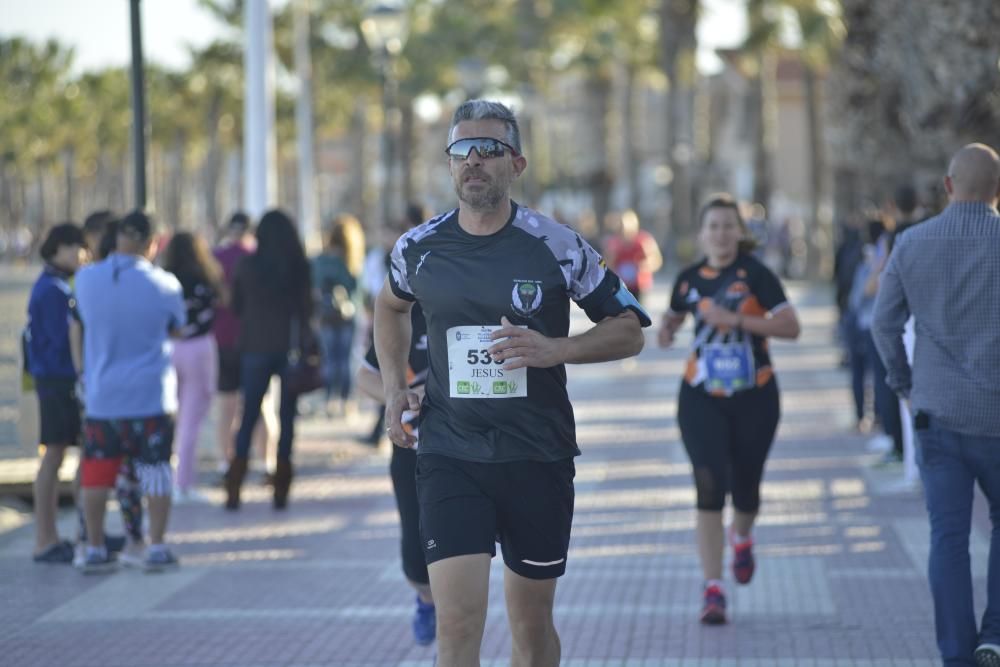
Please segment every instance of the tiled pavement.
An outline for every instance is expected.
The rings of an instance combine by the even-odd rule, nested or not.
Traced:
[[[784,419],[767,471],[758,540],[759,571],[750,587],[729,587],[732,623],[707,629],[696,622],[701,582],[693,547],[693,494],[672,408],[684,353],[656,349],[653,339],[638,360],[569,369],[583,455],[577,461],[577,508],[568,572],[559,585],[556,614],[565,665],[579,667],[929,667],[937,664],[925,570],[927,530],[920,493],[893,491],[899,472],[871,469],[863,438],[849,433],[849,394],[830,339],[834,313],[821,289],[798,287],[792,290],[806,328],[799,344],[774,344],[783,396]],[[375,455],[346,440],[364,425],[331,425],[320,420],[307,422],[299,446],[306,461],[287,513],[273,513],[262,489],[254,489],[244,510],[232,515],[211,504],[176,507],[170,536],[184,563],[179,571],[157,576],[126,570],[107,577],[85,577],[67,567],[38,567],[29,562],[31,530],[16,508],[0,512],[0,664],[10,667],[175,667],[199,665],[251,667],[340,665],[417,667],[432,664],[434,649],[414,646],[408,629],[413,597],[399,573],[396,520],[384,451]],[[495,560],[483,657],[485,665],[507,665],[510,653],[502,592],[502,567]],[[984,591],[988,522],[978,500],[972,552],[978,595]]]

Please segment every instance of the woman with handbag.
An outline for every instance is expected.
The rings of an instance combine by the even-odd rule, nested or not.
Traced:
[[[241,260],[236,269],[232,297],[232,309],[240,320],[241,386],[244,410],[236,440],[235,453],[225,477],[226,509],[239,509],[240,491],[246,472],[252,433],[259,417],[261,401],[273,376],[278,376],[281,388],[279,413],[280,431],[274,481],[274,508],[286,508],[292,476],[292,449],[298,394],[315,388],[319,377],[319,360],[315,350],[315,337],[311,334],[310,319],[312,312],[310,269],[294,223],[283,211],[271,210],[263,215],[256,231],[257,251]]]
[[[351,356],[354,339],[357,307],[358,277],[361,273],[365,251],[364,234],[360,222],[348,213],[335,217],[322,252],[312,259],[312,279],[322,350],[327,412],[329,416],[345,414],[352,387]]]

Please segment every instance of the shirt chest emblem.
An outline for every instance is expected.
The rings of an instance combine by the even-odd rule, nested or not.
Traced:
[[[511,306],[515,313],[524,317],[531,317],[536,314],[541,310],[543,293],[541,281],[531,280],[515,280],[513,282]]]

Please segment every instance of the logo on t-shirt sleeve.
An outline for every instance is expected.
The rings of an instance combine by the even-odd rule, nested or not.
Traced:
[[[540,281],[530,280],[514,280],[513,284],[511,305],[515,313],[524,317],[530,317],[536,314],[541,310],[542,300],[542,285]]]

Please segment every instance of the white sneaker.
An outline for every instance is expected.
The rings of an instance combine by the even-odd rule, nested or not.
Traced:
[[[208,498],[194,488],[185,490],[175,487],[172,494],[172,502],[173,506],[199,504],[209,504]]]
[[[893,441],[888,435],[880,434],[869,439],[866,446],[867,451],[874,453],[885,453],[889,451],[893,448]]]
[[[144,543],[129,543],[122,551],[118,553],[118,562],[125,567],[132,568],[143,568],[146,557],[146,547]]]
[[[85,544],[81,542],[77,542],[74,547],[74,557],[72,563],[73,567],[77,569],[82,569],[86,561],[86,549]]]

